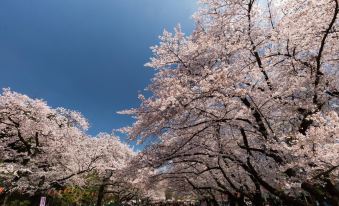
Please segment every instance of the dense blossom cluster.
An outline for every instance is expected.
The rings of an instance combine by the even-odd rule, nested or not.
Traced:
[[[265,199],[272,198],[290,205],[298,205],[326,201],[334,203],[338,201],[338,190],[334,188],[339,181],[339,119],[338,115],[339,95],[339,40],[338,22],[339,0],[201,0],[201,8],[194,16],[197,26],[191,36],[185,36],[178,25],[174,34],[165,31],[161,37],[161,43],[153,48],[154,56],[147,65],[155,69],[156,73],[149,88],[153,95],[148,98],[140,95],[141,107],[121,112],[135,117],[136,121],[132,126],[121,129],[133,139],[141,138],[141,140],[156,136],[158,140],[144,151],[143,164],[159,169],[155,177],[160,180],[167,179],[184,188],[183,182],[198,194],[211,198],[220,193],[239,202],[250,201],[256,205],[264,204]]]
[[[44,101],[36,99],[32,99],[27,96],[5,89],[0,99],[0,178],[7,193],[16,192],[32,194],[41,193],[51,188],[61,187],[65,185],[76,185],[81,186],[85,184],[85,176],[94,171],[99,177],[104,176],[106,170],[117,171],[127,166],[129,160],[134,156],[134,152],[125,144],[121,142],[116,136],[102,133],[95,137],[88,136],[85,132],[89,125],[87,121],[80,113],[62,108],[53,109],[47,105]]]
[[[147,65],[155,70],[156,74],[148,88],[152,93],[151,97],[139,96],[141,107],[120,112],[136,117],[133,126],[120,129],[135,140],[152,142],[143,151],[137,154],[113,134],[100,133],[94,138],[86,134],[89,124],[80,113],[62,108],[51,108],[43,101],[5,89],[0,96],[0,182],[4,193],[44,194],[51,188],[61,188],[67,185],[85,186],[90,176],[99,179],[95,185],[98,189],[97,205],[102,205],[104,194],[112,194],[120,202],[147,197],[163,199],[165,188],[187,197],[196,196],[210,200],[219,200],[227,196],[230,201],[243,205],[263,205],[267,203],[289,205],[329,204],[336,205],[339,201],[339,32],[339,0],[200,0],[201,7],[194,16],[196,27],[191,36],[184,36],[179,25],[173,33],[164,31],[159,45],[152,47],[154,55]]]

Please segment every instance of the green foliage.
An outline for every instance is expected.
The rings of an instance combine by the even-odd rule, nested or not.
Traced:
[[[165,192],[165,196],[166,200],[171,200],[173,197],[173,192],[169,190],[166,190]]]
[[[15,200],[11,201],[7,203],[8,205],[9,206],[28,206],[32,203],[28,200]]]

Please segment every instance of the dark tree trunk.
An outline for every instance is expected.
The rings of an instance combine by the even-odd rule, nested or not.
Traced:
[[[105,185],[104,181],[103,184],[100,185],[98,192],[98,196],[96,206],[102,206],[102,202],[104,195]]]
[[[256,206],[263,206],[264,204],[261,193],[256,193],[254,196],[253,200],[253,204]]]
[[[109,181],[109,180],[112,175],[113,174],[111,170],[107,171],[106,170],[106,174],[104,178],[103,179],[102,183],[99,188],[98,192],[98,196],[96,206],[102,206],[103,204],[103,200],[105,192],[105,189],[107,181]]]

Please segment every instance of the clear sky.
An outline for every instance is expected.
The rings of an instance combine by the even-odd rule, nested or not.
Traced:
[[[31,97],[44,99],[53,107],[60,106],[79,111],[88,119],[91,125],[89,132],[92,136],[101,131],[106,132],[131,124],[132,118],[115,113],[120,110],[138,106],[139,102],[137,98],[138,91],[142,91],[148,84],[153,74],[152,70],[143,66],[152,55],[149,47],[158,43],[158,37],[165,27],[170,30],[178,23],[182,25],[184,32],[188,33],[192,31],[194,24],[191,16],[197,7],[196,0],[0,0],[0,88],[9,87],[15,91],[26,94]]]

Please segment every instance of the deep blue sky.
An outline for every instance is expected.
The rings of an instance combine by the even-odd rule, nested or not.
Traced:
[[[152,55],[149,47],[158,43],[158,37],[165,27],[170,30],[179,22],[187,34],[191,32],[194,24],[191,17],[197,6],[195,0],[0,0],[0,88],[9,87],[13,90],[37,98],[42,98],[54,107],[60,106],[80,111],[89,119],[91,126],[89,133],[93,135],[101,131],[106,132],[132,123],[132,119],[126,116],[116,114],[117,111],[140,105],[136,95],[147,86],[154,72],[143,66]]]

